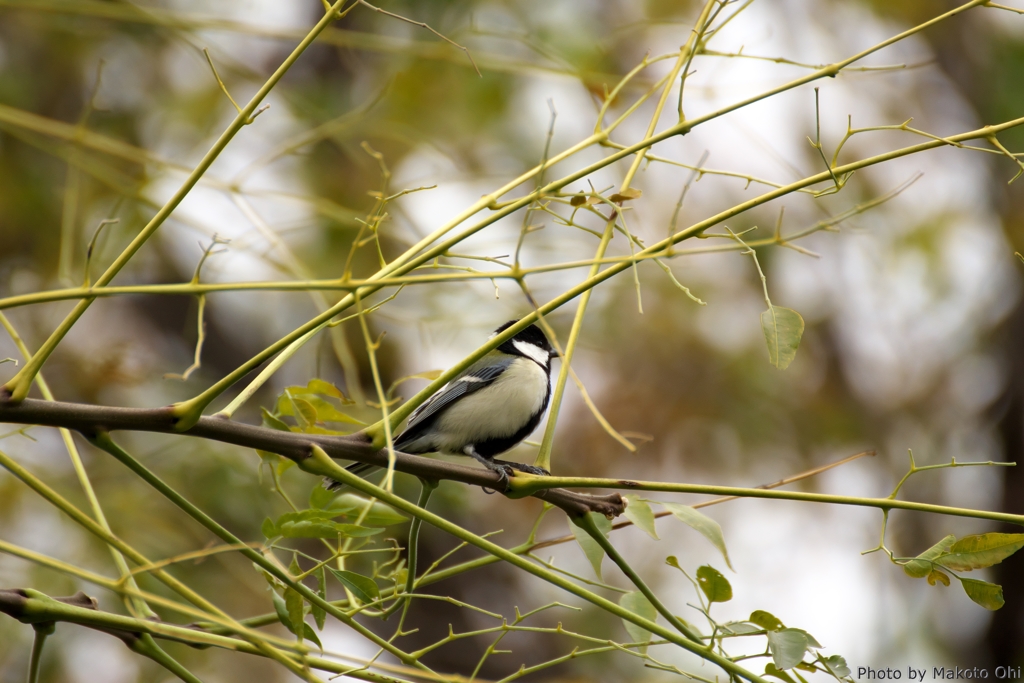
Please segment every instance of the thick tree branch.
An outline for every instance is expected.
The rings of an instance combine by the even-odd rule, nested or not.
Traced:
[[[19,403],[8,401],[0,402],[0,423],[27,424],[66,428],[77,431],[90,440],[101,432],[122,431],[139,431],[187,435],[272,452],[292,460],[301,466],[310,457],[312,446],[317,445],[333,458],[353,460],[385,467],[389,464],[387,450],[375,450],[364,435],[330,436],[288,432],[212,417],[202,417],[195,426],[184,432],[175,431],[175,419],[170,408],[144,409],[103,406],[27,399]],[[395,469],[427,480],[450,480],[497,490],[501,483],[498,475],[492,471],[396,452]],[[550,489],[531,493],[536,497],[556,505],[574,517],[591,511],[613,517],[622,513],[624,504],[618,492],[598,497],[561,489]]]

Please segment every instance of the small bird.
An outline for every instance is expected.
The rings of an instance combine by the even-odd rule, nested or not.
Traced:
[[[549,475],[547,471],[539,467],[501,460],[494,457],[518,445],[536,428],[548,406],[550,395],[550,362],[555,353],[543,332],[536,325],[530,325],[470,366],[434,394],[411,414],[407,426],[393,441],[394,450],[411,454],[439,453],[472,457],[490,469],[500,473],[506,484],[510,468],[532,474]],[[355,463],[347,467],[350,472],[362,474],[379,468],[365,463]],[[517,322],[513,320],[501,325],[491,336],[499,334]],[[341,488],[341,482],[331,481],[326,484],[331,489]]]

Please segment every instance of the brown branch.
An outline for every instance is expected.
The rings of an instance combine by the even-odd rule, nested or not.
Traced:
[[[203,417],[193,428],[179,433],[174,427],[176,421],[169,407],[150,409],[115,407],[26,399],[19,403],[0,401],[0,423],[28,424],[71,429],[92,440],[99,432],[122,431],[137,431],[180,434],[272,452],[294,461],[301,466],[310,456],[313,445],[320,446],[331,458],[352,460],[384,467],[388,466],[387,450],[374,450],[365,435],[329,436],[289,432],[212,417]],[[500,476],[492,471],[396,452],[395,470],[429,480],[450,480],[497,491],[501,483]],[[625,504],[618,493],[597,496],[573,492],[565,489],[551,489],[537,492],[534,496],[557,506],[573,517],[593,511],[613,518],[622,513]]]
[[[44,596],[36,591],[23,589],[0,589],[0,612],[27,624],[42,624],[57,621],[71,621],[113,635],[132,647],[141,636],[138,632],[77,620],[67,617],[74,610],[62,610],[58,605],[54,611],[45,609],[47,603],[60,603],[71,607],[94,611],[99,611],[97,600],[80,591],[69,597],[52,597]]]

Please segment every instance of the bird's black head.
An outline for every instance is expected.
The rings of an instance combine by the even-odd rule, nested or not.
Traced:
[[[531,325],[521,331],[498,347],[503,353],[530,358],[547,369],[551,356],[556,355],[544,333],[535,325]],[[518,322],[514,320],[501,325],[493,334],[499,334]]]

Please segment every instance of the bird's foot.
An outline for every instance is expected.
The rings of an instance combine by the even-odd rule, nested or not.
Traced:
[[[529,474],[540,476],[550,476],[550,472],[543,468],[516,462],[494,459],[492,462],[498,465]]]
[[[483,490],[487,493],[493,493],[498,490],[506,494],[510,488],[510,476],[514,476],[514,472],[512,468],[506,464],[501,464],[490,462],[486,462],[486,467],[499,475],[498,487],[494,490],[490,490],[485,487]]]

